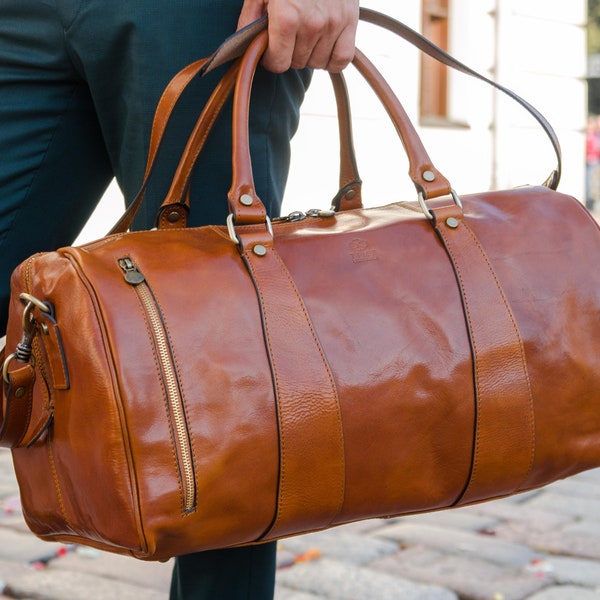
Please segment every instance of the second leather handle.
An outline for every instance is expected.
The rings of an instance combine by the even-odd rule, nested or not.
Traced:
[[[233,112],[233,180],[229,195],[230,208],[236,224],[247,224],[266,222],[266,212],[255,190],[249,147],[249,133],[248,128],[250,97],[254,74],[259,61],[267,46],[267,33],[263,30],[249,46],[240,64],[235,90]],[[353,63],[372,88],[386,109],[402,141],[409,160],[409,174],[417,189],[426,198],[434,198],[449,194],[451,190],[450,183],[434,166],[413,125],[401,104],[383,77],[360,51],[357,49]]]

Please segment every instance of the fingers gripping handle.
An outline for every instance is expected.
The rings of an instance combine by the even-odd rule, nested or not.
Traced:
[[[255,190],[249,146],[249,135],[248,126],[251,89],[254,73],[267,44],[267,34],[263,31],[255,39],[248,48],[241,62],[236,83],[233,111],[233,181],[229,195],[230,207],[236,224],[265,223],[266,212]],[[451,190],[450,183],[433,165],[415,129],[401,104],[383,77],[373,65],[358,49],[353,63],[372,88],[386,109],[401,139],[409,159],[409,174],[419,192],[428,199],[450,194]]]

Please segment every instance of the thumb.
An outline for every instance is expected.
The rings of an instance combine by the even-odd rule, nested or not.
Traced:
[[[269,0],[245,0],[238,20],[237,30],[239,30],[263,16],[266,12],[266,7]]]

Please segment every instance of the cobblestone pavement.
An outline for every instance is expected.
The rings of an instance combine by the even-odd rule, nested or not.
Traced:
[[[284,540],[279,544],[276,600],[596,600],[600,600],[600,472],[599,468],[556,483],[541,490],[474,506],[424,515],[362,522],[319,533]],[[171,563],[149,563],[81,547],[71,547],[40,541],[28,532],[21,515],[17,487],[8,450],[0,450],[0,599],[61,600],[161,600],[168,598]]]

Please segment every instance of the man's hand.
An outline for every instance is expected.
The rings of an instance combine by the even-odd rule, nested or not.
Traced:
[[[237,27],[242,28],[267,13],[269,17],[269,44],[262,63],[265,68],[274,72],[283,72],[291,68],[297,69],[307,67],[337,72],[345,68],[352,59],[354,54],[356,29],[358,20],[359,6],[358,0],[245,0]]]

